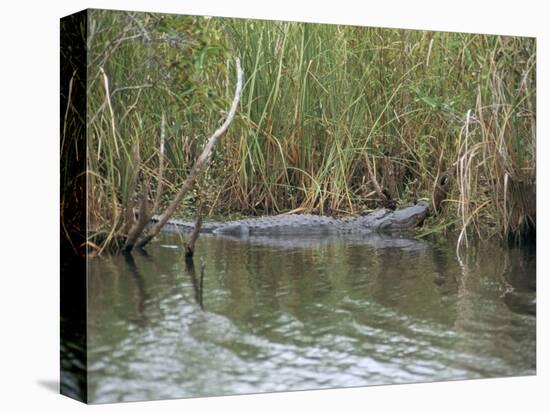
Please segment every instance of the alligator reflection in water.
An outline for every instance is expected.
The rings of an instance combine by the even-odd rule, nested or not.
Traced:
[[[164,234],[149,246],[150,257],[136,255],[132,266],[122,257],[105,257],[90,261],[89,291],[89,393],[92,403],[227,394],[534,374],[535,362],[534,272],[534,253],[485,245],[467,252],[460,263],[456,258],[453,243],[422,241],[408,238],[360,237],[312,237],[296,239],[250,237],[244,241],[225,237],[201,236],[194,255],[206,262],[203,284],[193,268],[186,268],[179,234]],[[140,288],[132,272],[137,268],[142,280]],[[141,316],[146,322],[134,322]]]
[[[347,243],[345,245],[358,245],[367,246],[373,249],[393,249],[425,251],[430,249],[430,243],[424,240],[415,238],[410,234],[404,233],[390,235],[382,233],[373,232],[362,234],[327,234],[322,236],[316,235],[272,235],[268,236],[262,235],[242,236],[238,235],[218,234],[214,236],[210,234],[203,234],[202,239],[211,237],[222,238],[230,242],[243,243],[244,246],[249,245],[263,246],[281,249],[286,249],[290,250],[294,249],[323,248],[333,244]]]

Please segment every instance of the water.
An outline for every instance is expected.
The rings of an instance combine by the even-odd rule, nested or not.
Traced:
[[[453,243],[384,238],[362,240],[349,238],[233,240],[203,235],[198,241],[194,269],[186,267],[178,234],[164,234],[151,244],[146,255],[104,257],[90,260],[88,291],[88,386],[90,401],[95,403],[279,391],[525,375],[536,373],[535,252],[487,245],[463,251],[459,261]]]

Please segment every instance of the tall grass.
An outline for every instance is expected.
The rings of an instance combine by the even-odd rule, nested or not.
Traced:
[[[241,57],[246,80],[238,116],[224,139],[205,180],[199,185],[212,213],[269,214],[292,210],[331,214],[358,213],[380,206],[380,199],[367,175],[367,156],[381,185],[402,203],[431,197],[437,176],[446,171],[454,181],[440,214],[432,218],[427,230],[452,229],[462,232],[462,243],[472,236],[520,236],[535,229],[535,152],[536,138],[535,39],[527,38],[279,22],[104,12],[92,14],[88,92],[90,140],[91,222],[98,232],[116,229],[134,165],[131,148],[138,146],[145,174],[153,179],[158,157],[161,111],[166,113],[168,129],[166,148],[165,184],[169,195],[181,183],[205,136],[219,125],[220,111],[228,106],[233,82],[229,56]],[[102,66],[111,80],[111,113],[99,73]],[[190,197],[182,210],[193,207],[195,199]]]

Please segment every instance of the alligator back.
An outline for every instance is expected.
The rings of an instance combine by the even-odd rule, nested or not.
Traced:
[[[215,234],[220,234],[241,236],[254,235],[316,235],[329,234],[337,232],[340,225],[340,221],[334,218],[307,214],[301,215],[282,215],[271,217],[265,217],[232,221],[221,225],[212,231]]]
[[[342,221],[331,217],[320,216],[308,214],[301,215],[282,215],[270,217],[265,217],[253,218],[231,221],[223,223],[206,223],[201,226],[201,233],[220,234],[238,236],[261,235],[314,235],[333,234],[339,232],[342,228]],[[168,221],[164,228],[166,231],[189,232],[193,231],[195,224],[192,222],[187,222],[175,219]],[[157,222],[160,217],[154,216],[151,221]]]

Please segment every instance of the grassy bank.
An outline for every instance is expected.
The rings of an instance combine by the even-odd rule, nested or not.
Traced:
[[[369,164],[381,186],[402,204],[432,196],[436,179],[443,173],[451,179],[450,189],[438,215],[431,218],[424,232],[463,231],[462,241],[469,236],[519,238],[535,229],[535,167],[536,55],[534,39],[344,26],[94,11],[89,24],[88,96],[90,221],[93,233],[113,234],[123,223],[122,211],[128,200],[136,158],[141,161],[142,176],[136,186],[158,179],[161,115],[166,114],[165,172],[163,178],[166,202],[181,183],[206,139],[219,126],[231,100],[234,83],[233,56],[241,57],[246,80],[238,114],[215,154],[214,162],[194,192],[181,206],[179,214],[189,214],[200,200],[211,214],[263,215],[295,210],[327,214],[359,213],[382,205],[368,172]]]

